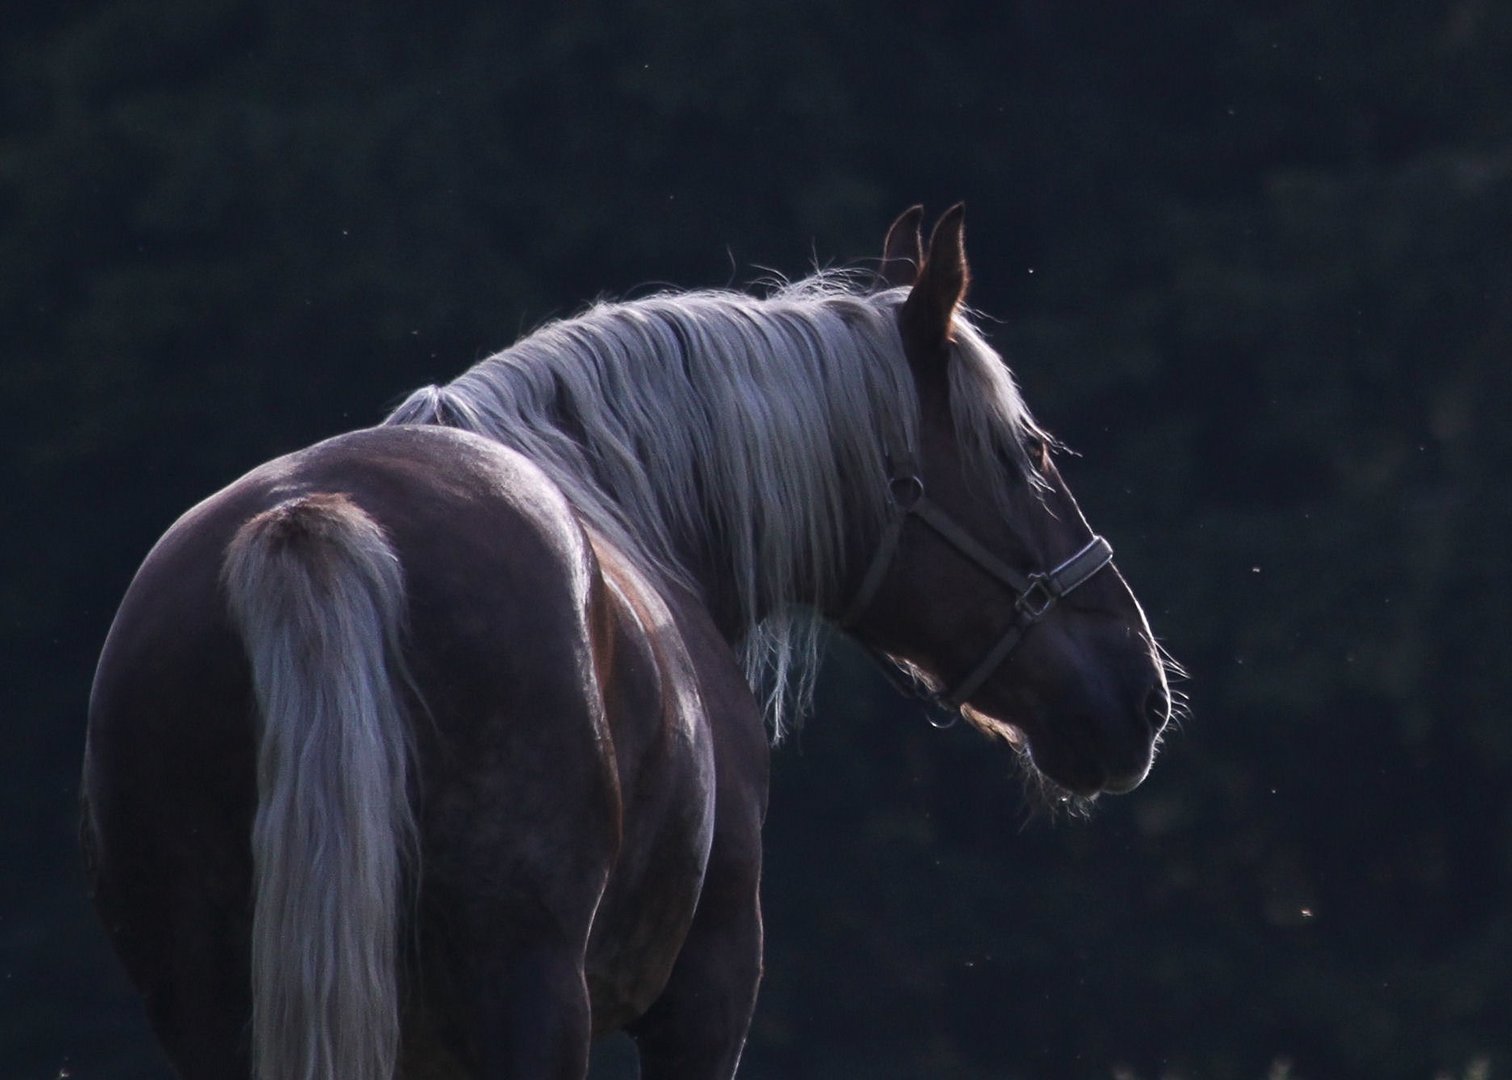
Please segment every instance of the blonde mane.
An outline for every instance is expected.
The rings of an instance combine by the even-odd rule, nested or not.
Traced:
[[[867,292],[847,275],[828,273],[784,285],[765,297],[724,290],[664,292],[631,301],[596,304],[577,317],[551,322],[443,386],[418,389],[389,416],[385,423],[433,423],[463,428],[496,440],[530,458],[557,484],[586,523],[654,576],[692,587],[691,553],[718,549],[739,610],[741,657],[753,688],[764,694],[774,739],[806,708],[811,692],[819,625],[813,613],[840,600],[846,536],[876,531],[890,509],[885,458],[895,448],[917,449],[918,401],[895,318],[907,290]],[[992,470],[1024,465],[1023,436],[1036,430],[1006,366],[966,316],[958,321],[950,381],[956,429],[972,465]]]

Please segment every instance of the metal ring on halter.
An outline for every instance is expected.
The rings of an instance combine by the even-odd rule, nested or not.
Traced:
[[[916,473],[902,476],[895,476],[889,480],[889,490],[896,508],[904,513],[908,513],[923,500],[925,491],[923,480]]]
[[[937,707],[926,713],[926,721],[937,730],[946,730],[955,726],[962,716],[958,708],[951,709],[941,703]]]

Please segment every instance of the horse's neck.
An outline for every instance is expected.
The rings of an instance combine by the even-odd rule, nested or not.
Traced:
[[[681,566],[686,568],[692,579],[687,586],[675,581],[667,582],[663,589],[668,597],[681,603],[694,603],[706,609],[724,638],[731,643],[737,642],[745,627],[745,614],[730,572],[731,562],[727,553],[721,552],[708,536],[702,542],[681,553]]]
[[[691,590],[673,586],[682,597],[692,597],[709,612],[725,639],[735,643],[755,624],[792,607],[811,607],[818,601],[823,609],[820,614],[836,615],[845,604],[872,552],[880,541],[880,524],[862,521],[865,515],[851,508],[843,513],[839,530],[843,547],[838,564],[827,574],[819,568],[834,560],[814,551],[796,551],[794,565],[785,572],[786,588],[774,591],[769,580],[760,581],[755,591],[761,606],[749,611],[736,581],[742,565],[730,542],[711,526],[703,534],[683,541],[684,550],[678,552],[680,563],[691,578]],[[758,515],[763,509],[775,516],[777,507],[757,508]],[[765,569],[758,566],[755,572],[759,576]]]

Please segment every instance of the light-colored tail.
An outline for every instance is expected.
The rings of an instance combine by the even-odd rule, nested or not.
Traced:
[[[406,681],[399,643],[405,596],[400,562],[377,524],[345,495],[313,494],[290,499],[256,516],[239,530],[228,549],[222,575],[230,607],[250,660],[259,714],[258,805],[252,835],[255,899],[252,951],[254,1076],[261,1080],[392,1080],[399,1053],[399,928],[407,873],[413,871],[416,827],[406,788],[413,748],[399,689]]]

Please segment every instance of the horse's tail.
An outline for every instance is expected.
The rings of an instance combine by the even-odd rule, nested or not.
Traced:
[[[255,897],[252,942],[252,1073],[260,1080],[392,1080],[399,1054],[399,929],[407,873],[413,873],[416,829],[407,789],[413,747],[401,695],[407,679],[399,648],[406,593],[399,559],[375,521],[343,495],[313,494],[292,498],[254,517],[241,528],[228,548],[222,575],[230,607],[249,656],[259,714],[258,803],[252,836]]]

